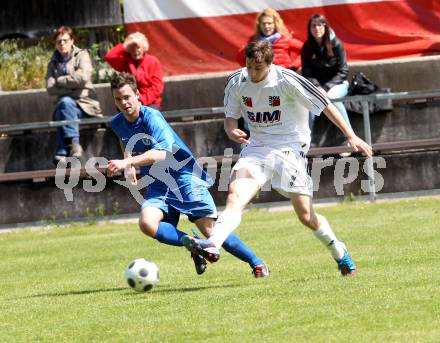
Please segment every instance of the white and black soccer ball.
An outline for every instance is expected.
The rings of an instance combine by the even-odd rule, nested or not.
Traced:
[[[130,287],[136,291],[140,292],[144,292],[149,291],[159,282],[159,270],[158,266],[154,263],[143,258],[139,258],[131,262],[128,266],[125,271],[125,277],[127,282]]]

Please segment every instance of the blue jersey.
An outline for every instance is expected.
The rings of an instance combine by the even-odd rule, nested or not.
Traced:
[[[167,152],[167,159],[149,166],[145,166],[141,167],[141,176],[148,175],[149,179],[148,184],[148,193],[162,194],[169,199],[174,199],[182,202],[193,199],[192,195],[202,188],[206,189],[212,185],[212,181],[208,174],[203,170],[194,158],[193,154],[167,122],[159,111],[145,106],[141,106],[139,116],[136,121],[132,123],[126,120],[122,112],[117,114],[113,117],[111,122],[112,128],[121,141],[123,145],[131,151],[133,155],[141,154],[149,150],[162,150]]]

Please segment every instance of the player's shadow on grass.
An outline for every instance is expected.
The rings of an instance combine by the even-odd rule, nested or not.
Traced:
[[[84,295],[96,293],[115,292],[128,291],[132,292],[128,286],[124,287],[101,289],[86,290],[74,291],[63,292],[49,293],[44,293],[21,297],[21,299],[37,298],[42,297],[58,297],[76,295]],[[219,288],[236,287],[240,287],[244,284],[223,284],[221,285],[209,285],[196,287],[176,288],[166,288],[156,287],[153,292],[156,293],[170,293],[177,292],[175,293],[190,292],[197,292],[201,290],[208,289]],[[133,292],[132,295],[141,294],[144,292]]]
[[[75,295],[81,295],[97,293],[113,292],[117,292],[125,290],[127,290],[127,287],[118,287],[118,288],[96,289],[90,290],[72,291],[64,292],[48,293],[44,293],[32,295],[24,297],[21,298],[23,299],[29,298],[48,297],[57,297]]]
[[[207,289],[224,288],[241,287],[245,284],[222,284],[220,285],[209,285],[203,286],[193,287],[165,288],[161,289],[163,288],[158,287],[153,290],[154,293],[170,293],[177,292],[175,293],[192,292],[196,292]]]

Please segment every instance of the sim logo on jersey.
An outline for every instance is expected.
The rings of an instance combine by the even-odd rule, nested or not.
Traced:
[[[276,106],[280,106],[280,97],[278,96],[269,96],[269,106],[275,107]]]
[[[244,105],[247,107],[252,107],[252,99],[253,98],[249,97],[242,96],[242,100]]]
[[[281,112],[280,110],[276,110],[271,113],[272,112],[255,112],[247,111],[247,114],[248,118],[251,122],[258,123],[262,123],[267,124],[271,123],[280,122],[281,116]]]

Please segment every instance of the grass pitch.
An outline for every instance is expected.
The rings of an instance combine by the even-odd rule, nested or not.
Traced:
[[[425,199],[377,204],[351,203],[318,210],[328,218],[338,236],[346,242],[360,270],[357,278],[341,278],[328,252],[310,232],[299,224],[292,212],[251,211],[246,213],[237,234],[265,260],[271,271],[269,279],[257,280],[252,277],[249,266],[225,253],[217,264],[210,265],[204,276],[197,276],[188,252],[183,248],[165,246],[142,235],[135,224],[76,225],[39,231],[24,230],[0,235],[0,342],[281,342],[435,342],[440,338],[440,199]],[[127,287],[122,273],[131,260],[140,257],[150,259],[160,266],[161,282],[149,293],[136,293]],[[191,224],[183,220],[180,227],[189,232]]]

